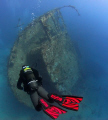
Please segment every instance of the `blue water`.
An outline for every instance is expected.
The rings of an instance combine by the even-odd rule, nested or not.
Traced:
[[[78,116],[80,120],[108,120],[108,102],[107,104],[108,98],[108,57],[108,2],[105,0],[68,0],[25,0],[0,0],[0,120],[44,120],[44,117],[41,116],[42,112],[37,112],[27,107],[21,103],[19,103],[13,94],[8,83],[7,72],[7,63],[10,52],[13,45],[17,37],[20,30],[15,28],[18,23],[18,19],[20,18],[22,24],[24,23],[23,27],[20,29],[24,29],[27,25],[29,23],[34,19],[39,16],[52,9],[66,5],[72,5],[76,7],[80,14],[79,17],[73,9],[69,8],[65,8],[62,12],[70,37],[74,40],[78,42],[79,50],[81,55],[79,59],[80,59],[82,73],[85,80],[85,84],[87,89],[84,95],[84,99],[83,104],[84,102],[89,106],[83,107],[85,105],[82,105],[77,113],[69,111],[66,115],[60,116],[59,120],[78,120]],[[82,116],[80,118],[79,112]],[[90,112],[91,109],[92,115]]]

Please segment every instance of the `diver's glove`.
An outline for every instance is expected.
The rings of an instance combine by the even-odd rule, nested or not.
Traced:
[[[25,89],[21,86],[20,87],[17,83],[17,88],[21,90]]]

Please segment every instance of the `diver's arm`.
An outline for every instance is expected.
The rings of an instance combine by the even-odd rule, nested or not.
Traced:
[[[17,87],[18,89],[23,90],[23,87],[20,85],[23,83],[22,78],[22,71],[21,70],[19,76],[20,76],[17,83]]]
[[[19,78],[17,84],[17,88],[21,90],[23,90],[23,87],[21,86],[22,82],[21,78]]]

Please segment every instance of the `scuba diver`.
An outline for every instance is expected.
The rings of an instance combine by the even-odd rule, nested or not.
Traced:
[[[72,96],[64,95],[60,95],[49,93],[43,88],[42,83],[42,77],[40,77],[39,73],[36,69],[32,68],[27,65],[23,65],[19,75],[19,78],[17,84],[17,88],[21,90],[23,90],[29,94],[32,102],[36,110],[38,111],[42,110],[53,119],[55,119],[59,117],[59,114],[63,114],[67,112],[67,111],[54,105],[51,104],[54,102],[56,102],[61,106],[68,109],[78,111],[79,106],[78,103],[80,103],[82,101],[83,97]],[[23,87],[22,85],[23,83]]]

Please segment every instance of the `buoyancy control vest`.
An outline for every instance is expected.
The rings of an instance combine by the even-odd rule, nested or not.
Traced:
[[[36,80],[35,76],[32,70],[29,66],[25,66],[23,69],[24,75],[26,79],[27,85],[28,86],[30,90],[36,90],[38,87],[38,80]]]

